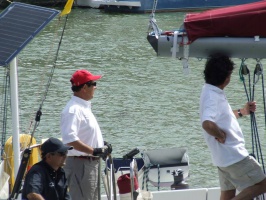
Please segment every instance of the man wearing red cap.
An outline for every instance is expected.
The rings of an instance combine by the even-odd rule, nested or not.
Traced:
[[[63,143],[75,147],[68,155],[66,162],[66,166],[64,167],[69,183],[69,191],[72,199],[79,200],[98,200],[98,175],[99,157],[106,158],[107,154],[111,153],[112,149],[111,145],[103,141],[103,139],[101,131],[97,121],[91,109],[91,99],[93,98],[96,87],[96,80],[99,80],[103,76],[99,75],[94,75],[86,70],[77,70],[72,76],[70,80],[72,87],[73,95],[72,97],[63,110],[61,114],[61,131]]]

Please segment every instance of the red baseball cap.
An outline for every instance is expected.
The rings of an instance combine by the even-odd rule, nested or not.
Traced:
[[[70,80],[70,82],[71,82],[73,86],[79,86],[86,83],[90,81],[94,81],[99,79],[103,76],[99,75],[94,75],[88,71],[83,69],[84,70],[77,70],[72,76]]]

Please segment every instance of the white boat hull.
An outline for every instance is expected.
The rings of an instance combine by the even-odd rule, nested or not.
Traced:
[[[218,187],[214,188],[206,188],[194,189],[174,190],[154,191],[151,192],[152,200],[219,200],[220,198],[220,188]],[[101,198],[103,200],[107,200],[107,196],[106,195],[102,195]],[[119,200],[126,199],[123,197],[122,199],[118,194],[117,199]],[[127,199],[130,200],[130,197]]]
[[[216,187],[212,188],[203,188],[193,189],[175,190],[171,190],[155,191],[151,191],[151,197],[153,198],[145,198],[148,200],[148,199],[157,200],[220,200],[220,189],[219,187]],[[117,200],[131,200],[130,195],[129,198],[125,198],[123,194],[120,199],[120,195],[117,195]],[[101,199],[102,200],[107,200],[107,196],[102,194]],[[264,196],[265,197],[261,196],[264,200],[266,197],[265,193]]]

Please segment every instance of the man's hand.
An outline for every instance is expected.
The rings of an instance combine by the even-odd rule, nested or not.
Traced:
[[[241,111],[242,115],[248,115],[252,112],[255,112],[256,110],[256,101],[249,101],[251,102],[247,102],[244,106],[242,110],[241,108]]]
[[[112,152],[112,145],[105,141],[104,140],[104,145],[108,147],[108,154],[111,154]]]
[[[224,144],[226,139],[226,136],[225,131],[224,133],[221,129],[220,131],[220,136],[219,137],[215,137],[216,140],[220,143]]]
[[[211,121],[207,120],[202,123],[202,127],[208,134],[212,136],[220,143],[224,144],[226,139],[226,133],[219,128],[216,123],[215,123]]]
[[[101,148],[94,148],[93,152],[93,156],[98,156],[104,159],[105,160],[108,154],[108,148],[109,147],[105,146]]]
[[[35,193],[29,193],[28,195],[27,193],[27,198],[30,200],[45,200],[42,196],[42,195]]]

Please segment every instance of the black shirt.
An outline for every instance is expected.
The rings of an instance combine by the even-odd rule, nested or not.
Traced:
[[[36,193],[42,195],[44,199],[49,200],[71,200],[71,198],[68,192],[68,187],[66,179],[64,170],[60,167],[57,171],[50,167],[45,161],[41,161],[32,166],[32,167],[27,174],[25,180],[23,187],[22,194],[22,199],[27,199],[27,194],[32,193]]]

